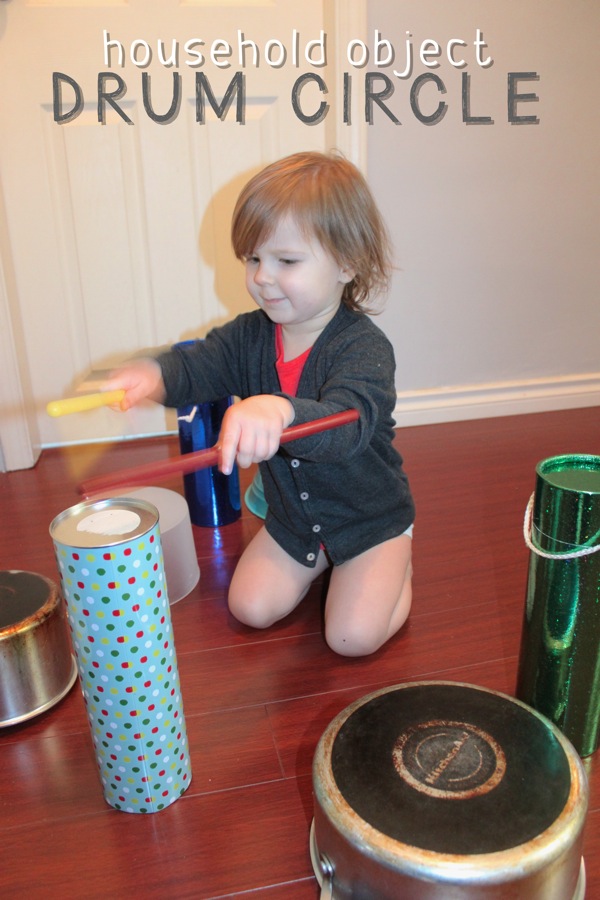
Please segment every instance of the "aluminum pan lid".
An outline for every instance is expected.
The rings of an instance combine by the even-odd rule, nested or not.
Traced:
[[[102,500],[86,501],[70,508],[55,517],[50,526],[50,533],[53,540],[62,545],[84,549],[102,546],[112,546],[133,540],[145,534],[155,526],[159,517],[157,507],[145,501],[126,498],[114,498]]]

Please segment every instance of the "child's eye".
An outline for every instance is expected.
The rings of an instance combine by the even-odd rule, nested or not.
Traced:
[[[297,259],[283,258],[281,258],[280,261],[283,265],[290,266],[295,264],[299,261]]]

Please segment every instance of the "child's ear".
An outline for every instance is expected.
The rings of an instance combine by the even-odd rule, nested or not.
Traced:
[[[343,266],[340,270],[340,282],[344,284],[350,283],[354,278],[356,274],[356,270],[349,266]]]

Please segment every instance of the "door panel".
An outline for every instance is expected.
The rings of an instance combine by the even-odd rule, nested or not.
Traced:
[[[208,47],[218,38],[234,43],[239,30],[263,52],[268,40],[280,39],[291,53],[292,32],[298,31],[300,52],[308,40],[317,39],[323,26],[322,2],[308,0],[299,6],[288,2],[213,4],[192,0],[132,0],[125,2],[13,0],[0,5],[0,135],[0,183],[6,212],[7,234],[0,251],[14,269],[14,291],[8,302],[9,313],[23,339],[18,351],[20,373],[26,372],[30,387],[28,402],[35,409],[41,445],[109,439],[160,432],[176,425],[173,415],[153,406],[121,415],[106,409],[51,420],[44,411],[47,401],[70,395],[91,369],[105,369],[138,350],[205,334],[208,328],[252,307],[244,289],[241,265],[234,259],[229,242],[230,216],[240,187],[253,172],[272,159],[300,149],[325,149],[327,123],[307,127],[292,111],[290,96],[293,83],[307,66],[266,66],[263,55],[258,66],[245,66],[245,122],[235,122],[235,102],[222,121],[208,105],[205,123],[196,121],[195,70],[185,64],[184,43],[199,35]],[[83,95],[81,113],[65,124],[55,123],[51,73],[60,71],[76,81]],[[101,70],[121,76],[127,93],[116,102],[132,125],[106,103],[105,125],[98,122],[96,84]],[[159,114],[168,110],[173,97],[173,70],[181,75],[181,102],[177,116],[160,125],[144,110],[142,73],[150,74],[152,108]],[[220,102],[237,68],[203,67],[215,97]],[[172,38],[180,41],[179,69],[159,64],[158,40],[162,40],[168,56]],[[131,62],[131,44],[144,40],[154,55],[147,69]],[[112,46],[106,68],[104,32],[123,46],[123,65],[116,46]],[[62,113],[75,103],[73,88],[64,83]],[[307,104],[314,104],[316,95],[307,90]],[[146,46],[137,44],[138,61]]]

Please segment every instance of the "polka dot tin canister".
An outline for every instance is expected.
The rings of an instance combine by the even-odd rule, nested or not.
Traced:
[[[81,503],[58,515],[50,525],[83,693],[105,799],[115,809],[133,813],[153,813],[168,807],[186,791],[192,779],[188,744],[166,584],[157,509],[146,501],[121,498]]]

